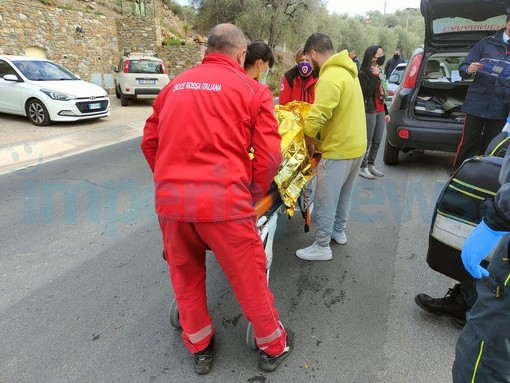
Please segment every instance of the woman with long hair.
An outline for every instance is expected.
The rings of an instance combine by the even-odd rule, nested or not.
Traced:
[[[387,98],[387,82],[381,67],[384,63],[385,58],[383,50],[380,45],[375,45],[367,48],[365,52],[358,76],[364,96],[367,131],[367,150],[360,169],[359,175],[368,179],[372,179],[384,176],[383,172],[377,170],[374,166],[375,161],[386,124],[390,120],[385,102]]]

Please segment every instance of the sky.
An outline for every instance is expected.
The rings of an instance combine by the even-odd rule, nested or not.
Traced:
[[[371,10],[376,10],[384,13],[386,7],[386,13],[394,13],[396,10],[408,8],[419,8],[420,0],[328,0],[327,8],[330,12],[343,13],[347,13],[351,16],[362,15]]]
[[[347,13],[351,16],[362,15],[371,10],[377,10],[384,14],[386,6],[386,13],[392,13],[399,9],[403,9],[411,7],[414,8],[419,8],[420,0],[327,0],[327,8],[331,13],[335,12],[340,14]],[[190,4],[188,0],[176,0],[176,2],[182,5]]]

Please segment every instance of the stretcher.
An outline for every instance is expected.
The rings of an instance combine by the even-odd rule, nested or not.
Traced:
[[[254,207],[257,214],[257,229],[263,243],[266,256],[266,275],[269,284],[270,267],[273,259],[273,243],[278,221],[278,215],[285,210],[285,206],[280,195],[278,188],[273,184],[269,191]],[[305,231],[308,231],[310,220],[310,211],[313,205],[313,197],[311,190],[315,180],[312,176],[303,190],[309,190],[309,195],[302,195],[298,201],[298,205],[302,215],[305,220]],[[170,323],[174,328],[181,329],[178,310],[175,298],[171,304],[169,309]],[[247,326],[246,337],[246,343],[249,348],[253,350],[258,350],[256,343],[252,325],[250,321]],[[311,169],[314,170],[321,158],[320,154],[316,154],[311,160]],[[163,257],[165,260],[165,255],[163,250]]]

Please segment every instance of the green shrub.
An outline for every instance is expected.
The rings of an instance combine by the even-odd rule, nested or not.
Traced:
[[[185,41],[171,37],[163,41],[162,45],[165,46],[178,46],[185,45]]]

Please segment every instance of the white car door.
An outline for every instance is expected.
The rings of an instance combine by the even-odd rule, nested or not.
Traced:
[[[0,112],[24,115],[24,109],[21,98],[21,86],[22,82],[12,81],[8,81],[4,79],[4,75],[15,75],[19,78],[18,74],[16,72],[7,61],[0,60]]]

